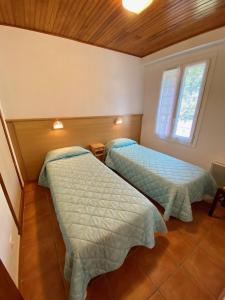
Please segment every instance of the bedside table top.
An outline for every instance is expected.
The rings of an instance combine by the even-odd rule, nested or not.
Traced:
[[[104,144],[100,143],[93,143],[95,144],[90,144],[90,147],[93,149],[103,148],[106,146]]]

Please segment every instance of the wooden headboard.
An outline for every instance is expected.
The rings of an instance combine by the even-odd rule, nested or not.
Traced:
[[[57,118],[63,122],[64,128],[59,130],[53,130],[53,123],[56,119],[41,119],[7,120],[7,124],[14,148],[24,181],[30,181],[37,180],[40,170],[47,152],[54,149],[68,146],[77,145],[88,147],[90,143],[100,142],[104,143],[118,137],[127,137],[139,141],[140,137],[141,129],[142,115],[127,115],[119,116],[123,118],[123,123],[119,125],[114,124],[115,120],[118,116],[83,117],[77,118]]]

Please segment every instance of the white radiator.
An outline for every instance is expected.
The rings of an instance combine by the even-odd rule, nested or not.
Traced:
[[[225,185],[225,163],[217,162],[218,161],[214,162],[213,162],[211,166],[211,171],[212,175],[216,181],[217,185],[220,187],[224,187]]]

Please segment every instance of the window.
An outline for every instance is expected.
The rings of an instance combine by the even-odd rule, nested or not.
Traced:
[[[156,134],[161,138],[170,138],[185,143],[191,143],[193,139],[195,129],[202,98],[205,82],[208,66],[208,62],[206,61],[191,64],[164,71],[162,79],[159,104],[158,109],[156,127]]]

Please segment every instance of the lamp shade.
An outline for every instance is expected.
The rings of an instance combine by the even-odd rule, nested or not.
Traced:
[[[117,117],[115,120],[114,124],[117,125],[119,125],[123,123],[123,119],[121,117]]]
[[[58,120],[56,120],[53,124],[53,129],[62,129],[64,127],[62,122]]]

